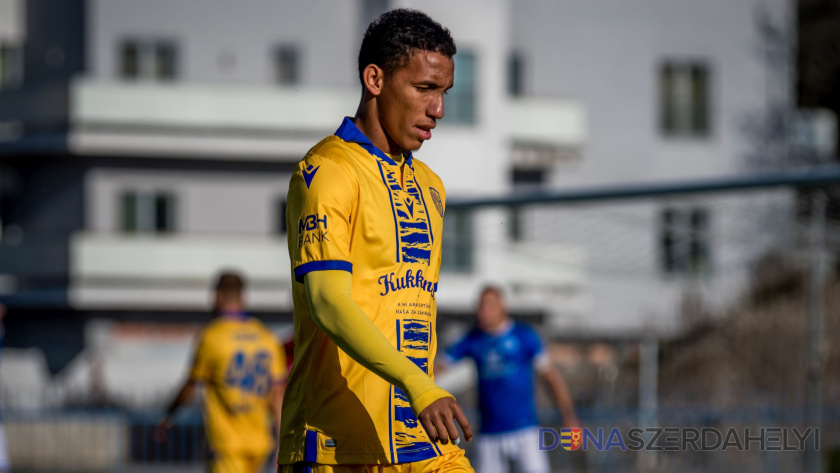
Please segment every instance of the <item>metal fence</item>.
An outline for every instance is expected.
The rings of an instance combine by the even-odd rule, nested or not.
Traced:
[[[754,444],[749,450],[632,452],[614,448],[608,451],[569,452],[560,447],[551,453],[555,471],[840,471],[837,455],[840,396],[840,351],[834,342],[840,334],[840,232],[840,168],[830,166],[796,171],[664,184],[516,193],[503,197],[449,201],[444,248],[481,247],[469,256],[450,257],[457,270],[482,272],[490,260],[503,268],[510,306],[525,320],[531,321],[548,341],[554,363],[565,373],[586,427],[626,430],[651,426],[717,429],[820,428],[820,451],[772,451]],[[502,227],[505,235],[481,241],[476,235]]]
[[[11,464],[14,472],[59,471],[82,472],[166,471],[202,471],[208,456],[202,420],[195,410],[184,413],[170,431],[166,442],[155,441],[154,430],[163,413],[159,410],[145,410],[127,411],[107,409],[86,410],[72,409],[52,409],[40,411],[5,409],[4,424]]]
[[[820,428],[820,450],[775,451],[764,448],[661,451],[631,451],[617,447],[570,451],[558,446],[549,453],[556,472],[658,471],[681,472],[740,472],[840,471],[840,348],[832,342],[840,336],[840,281],[837,264],[840,246],[840,169],[828,168],[809,172],[679,184],[516,195],[503,198],[450,202],[446,214],[444,262],[449,273],[482,274],[490,263],[502,266],[513,314],[534,323],[546,340],[551,358],[569,382],[584,429],[627,434],[631,428],[659,427],[711,429]],[[14,471],[201,471],[207,454],[198,409],[182,413],[166,444],[154,442],[152,431],[161,414],[163,400],[130,408],[78,409],[55,401],[36,409],[6,403],[3,415]],[[543,426],[557,430],[564,426],[544,401]],[[475,403],[467,395],[462,398],[475,422]],[[453,322],[441,319],[440,329],[447,333]],[[441,347],[453,337],[441,332]],[[481,239],[493,230],[497,237]]]
[[[126,412],[108,411],[72,411],[59,410],[36,413],[6,412],[4,422],[14,472],[204,472],[208,456],[202,423],[196,410],[183,414],[170,432],[167,442],[160,443],[154,440],[153,432],[161,414],[158,410]],[[551,434],[544,434],[542,445],[548,449],[553,472],[622,472],[645,471],[694,472],[780,472],[803,471],[806,452],[798,449],[790,451],[761,449],[756,441],[742,449],[733,444],[724,448],[722,439],[715,444],[713,436],[706,451],[679,448],[679,441],[667,441],[664,436],[654,442],[650,433],[643,436],[645,446],[640,450],[630,450],[628,431],[639,426],[640,410],[634,409],[600,407],[578,409],[582,423],[594,439],[601,432],[600,444],[590,442],[587,450],[569,451],[553,443]],[[709,405],[693,405],[678,407],[659,408],[657,425],[666,428],[717,430],[725,436],[728,430],[735,429],[743,441],[746,428],[755,437],[761,428],[799,429],[802,434],[807,425],[802,406],[768,405],[724,409]],[[826,462],[824,471],[837,471],[838,446],[840,442],[840,409],[833,407],[824,410],[820,428],[820,448]],[[563,427],[553,410],[545,410],[541,416],[543,428],[558,431]],[[618,429],[625,448],[618,444],[617,437],[608,438],[614,429]],[[462,444],[470,457],[474,454],[475,443]],[[788,447],[799,446],[792,435],[787,441]],[[473,422],[478,420],[474,410],[467,413]],[[265,471],[273,471],[268,458]],[[782,441],[765,444],[783,446]]]

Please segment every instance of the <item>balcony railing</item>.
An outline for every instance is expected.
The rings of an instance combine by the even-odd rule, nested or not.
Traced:
[[[285,238],[266,236],[250,236],[200,235],[134,236],[114,234],[78,233],[70,241],[70,304],[80,308],[115,307],[160,309],[167,308],[202,310],[208,309],[210,303],[209,292],[214,278],[223,270],[238,270],[248,278],[250,306],[256,310],[289,310],[291,306],[289,260]]]

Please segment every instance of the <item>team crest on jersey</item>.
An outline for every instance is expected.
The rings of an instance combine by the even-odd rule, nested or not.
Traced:
[[[579,449],[581,445],[581,437],[582,433],[580,428],[563,428],[560,432],[560,443],[563,448],[569,451],[573,451]]]
[[[435,188],[429,187],[430,193],[435,206],[441,217],[443,217],[444,211],[442,200],[439,193]]]

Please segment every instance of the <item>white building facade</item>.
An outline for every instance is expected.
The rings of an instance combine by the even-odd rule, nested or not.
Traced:
[[[93,0],[86,1],[0,0],[0,41],[7,51],[0,100],[0,161],[8,178],[0,193],[6,204],[3,216],[3,300],[11,306],[32,307],[45,303],[106,316],[111,311],[202,311],[209,308],[208,288],[215,271],[235,267],[250,276],[252,308],[266,312],[290,312],[290,280],[284,233],[284,201],[290,170],[312,144],[336,129],[343,116],[354,114],[360,95],[355,61],[364,26],[381,11],[400,6],[421,8],[450,29],[458,45],[455,88],[447,97],[447,116],[417,155],[442,177],[450,200],[503,194],[522,188],[550,190],[723,176],[743,171],[742,157],[752,145],[739,122],[769,105],[775,72],[762,62],[756,16],[764,12],[785,22],[790,6],[782,0],[630,0],[350,1],[346,2],[249,0],[244,2]],[[447,215],[449,240],[438,297],[442,313],[469,312],[479,288],[490,281],[509,288],[514,311],[545,314],[562,333],[587,336],[638,333],[653,323],[669,327],[686,289],[699,286],[693,270],[726,266],[743,251],[737,244],[715,243],[718,234],[729,234],[742,210],[721,219],[702,199],[679,204],[671,217],[708,236],[708,253],[695,269],[662,270],[662,223],[666,210],[661,203],[625,203],[606,213],[599,206],[565,215],[562,209],[522,210],[514,217],[502,207],[483,209],[471,217]],[[740,290],[727,278],[714,279],[734,296]],[[635,255],[630,265],[609,266],[629,253]],[[743,270],[734,277],[744,284]]]

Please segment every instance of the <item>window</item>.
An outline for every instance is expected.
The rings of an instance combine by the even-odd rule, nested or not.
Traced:
[[[524,222],[523,207],[516,205],[509,207],[509,229],[508,236],[510,240],[515,242],[523,240],[523,232]]]
[[[711,242],[710,219],[708,209],[696,207],[682,209],[670,208],[663,210],[661,216],[661,244],[663,272],[667,274],[702,275],[710,273],[711,267]]]
[[[282,235],[287,234],[287,220],[286,216],[287,206],[287,202],[285,198],[280,198],[282,199],[278,199],[276,206],[276,227],[275,232]]]
[[[8,44],[0,43],[0,89],[14,88],[20,86],[23,80],[23,59],[22,48]]]
[[[452,209],[446,212],[444,220],[443,233],[443,248],[441,270],[451,272],[464,273],[472,271],[473,261],[472,215],[469,211]]]
[[[513,168],[511,171],[511,180],[515,188],[518,187],[529,187],[540,186],[546,182],[546,168],[526,168],[528,169]]]
[[[507,84],[508,94],[513,97],[517,97],[523,95],[523,68],[524,66],[521,54],[514,52],[508,57],[507,72]]]
[[[127,40],[122,43],[120,54],[120,74],[124,79],[174,80],[177,74],[177,49],[173,41],[159,40]]]
[[[705,65],[698,63],[666,62],[662,67],[660,73],[661,117],[661,126],[664,133],[671,136],[700,137],[707,136],[710,130],[709,121],[709,71]]]
[[[155,69],[154,78],[170,80],[175,78],[176,72],[176,52],[174,44],[167,42],[158,42],[156,44],[154,58]]]
[[[139,192],[130,191],[123,194],[121,203],[122,219],[121,225],[122,231],[129,233],[149,233],[153,232],[166,233],[174,231],[175,209],[175,199],[173,195],[167,193]]]
[[[135,42],[127,42],[123,44],[121,51],[121,75],[125,78],[137,78],[140,74],[140,56],[139,45]]]
[[[276,49],[274,55],[274,78],[276,83],[282,85],[293,85],[299,83],[299,54],[296,48],[289,46],[283,46]]]
[[[445,98],[445,119],[446,123],[472,124],[476,122],[476,55],[469,51],[460,51],[454,56],[455,68],[455,74],[453,87],[448,92]]]

